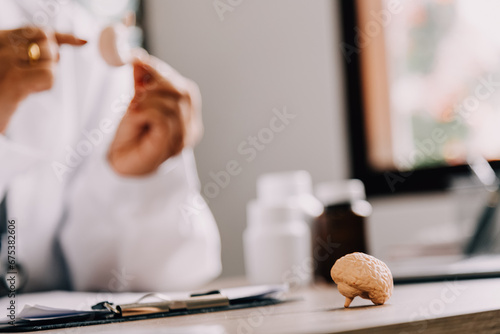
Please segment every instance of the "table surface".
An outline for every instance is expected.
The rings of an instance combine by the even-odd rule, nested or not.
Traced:
[[[375,306],[368,300],[356,298],[348,309],[343,308],[344,299],[333,285],[317,285],[305,288],[292,289],[289,297],[294,300],[282,304],[270,306],[175,317],[49,331],[56,333],[176,333],[181,334],[202,333],[206,334],[217,333],[338,333],[342,332],[365,333],[453,333],[473,331],[477,333],[498,333],[500,326],[500,279],[484,279],[480,280],[450,281],[396,286],[392,297],[385,305]],[[18,296],[18,305],[25,303],[40,304],[48,306],[73,307],[91,304],[110,297],[102,294],[61,292],[49,292]],[[236,281],[225,281],[214,282],[209,288],[216,287],[220,288],[238,285]],[[132,295],[122,295],[121,298],[131,298]],[[65,305],[59,305],[65,299]],[[3,305],[6,300],[0,300]]]

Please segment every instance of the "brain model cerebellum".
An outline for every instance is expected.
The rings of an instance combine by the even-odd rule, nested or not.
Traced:
[[[393,278],[389,269],[385,263],[372,256],[362,253],[355,252],[347,255],[337,260],[331,270],[331,274],[332,278],[338,286],[338,290],[346,299],[344,307],[348,307],[354,298],[358,296],[365,299],[370,299],[375,305],[382,305],[391,297],[393,289]]]

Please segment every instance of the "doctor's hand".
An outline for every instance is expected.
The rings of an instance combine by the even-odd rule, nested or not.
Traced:
[[[108,159],[113,169],[119,174],[129,176],[140,176],[152,173],[167,159],[178,154],[186,147],[192,147],[198,142],[202,135],[203,129],[201,118],[201,96],[197,85],[160,60],[148,55],[136,58],[133,64],[134,68],[135,95],[117,130],[114,140],[111,145],[108,154]]]
[[[69,34],[63,34],[34,27],[25,27],[20,29],[0,31],[0,133],[4,132],[11,117],[17,108],[18,104],[30,94],[50,89],[53,84],[55,66],[59,59],[59,47],[62,43],[77,46],[83,45],[87,42]]]

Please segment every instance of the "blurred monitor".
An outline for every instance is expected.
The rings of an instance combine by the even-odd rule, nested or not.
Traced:
[[[455,175],[468,173],[467,160],[472,155],[482,155],[496,168],[500,167],[500,54],[500,0],[341,0],[343,35],[339,46],[343,55],[346,71],[353,177],[364,180],[368,194],[378,194],[445,189]]]

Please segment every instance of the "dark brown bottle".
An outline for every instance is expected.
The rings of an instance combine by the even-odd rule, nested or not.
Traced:
[[[362,252],[367,253],[365,221],[367,217],[371,214],[371,206],[365,199],[364,184],[358,180],[345,180],[341,181],[324,183],[317,185],[316,195],[325,206],[324,212],[314,222],[312,228],[312,242],[313,248],[312,252],[314,267],[314,275],[317,282],[326,282],[333,283],[330,275],[330,271],[336,260],[345,255],[354,252]]]

